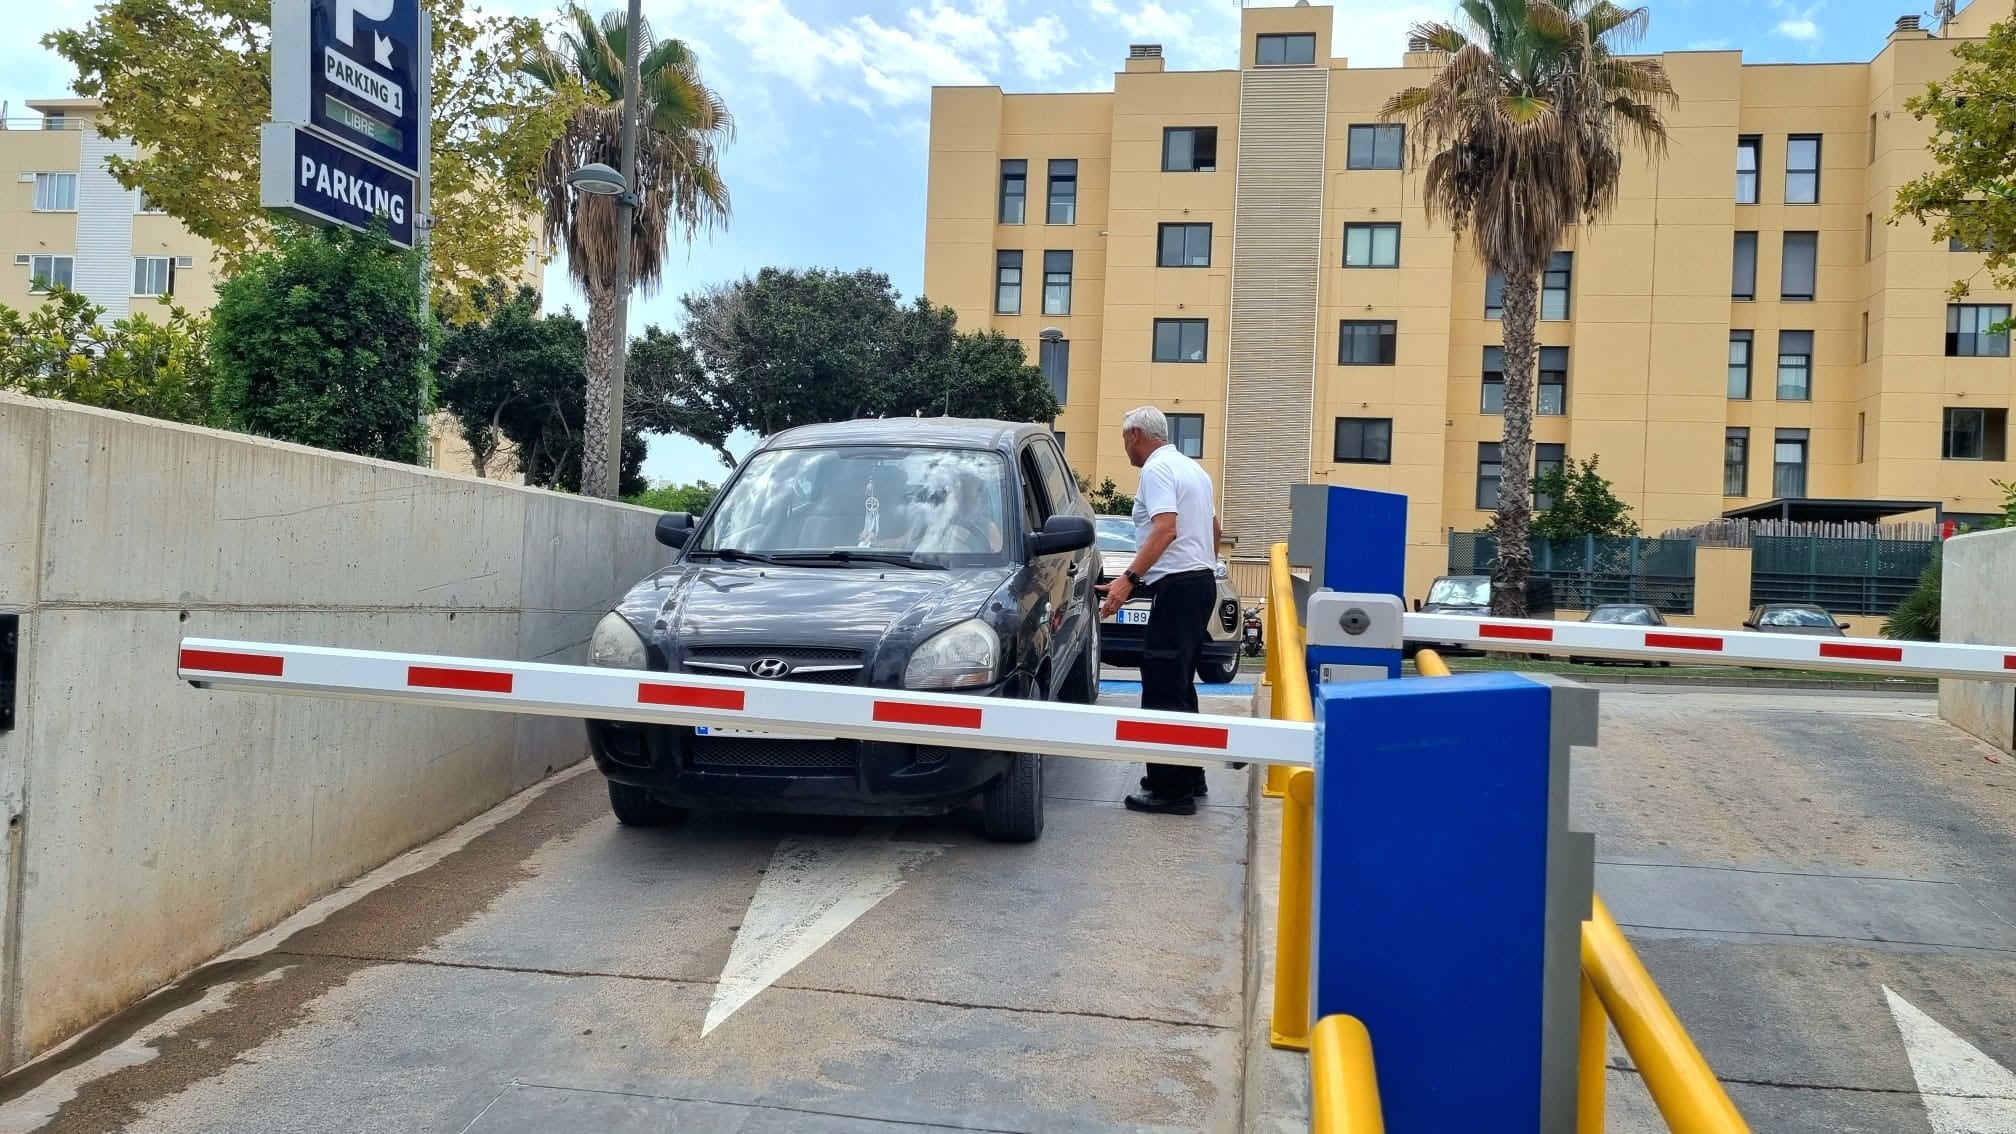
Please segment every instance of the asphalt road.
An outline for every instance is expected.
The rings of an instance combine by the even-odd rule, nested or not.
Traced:
[[[366,879],[345,909],[311,911],[4,1088],[0,1131],[131,1131],[153,1134],[412,1131],[512,1134],[558,1131],[1066,1131],[1238,1129],[1242,1039],[1247,773],[1213,771],[1210,804],[1193,817],[1138,816],[1119,807],[1139,766],[1056,759],[1046,769],[1047,834],[1034,846],[996,846],[979,837],[977,813],[899,823],[715,815],[672,830],[620,829],[609,815],[600,776],[585,768],[455,840],[399,880]],[[1243,702],[1217,698],[1207,711],[1243,711]]]
[[[2016,1127],[2016,964],[2016,762],[1938,721],[1933,698],[1740,692],[1690,693],[1605,687],[1600,748],[1577,754],[1573,784],[1577,826],[1597,833],[1599,890],[1734,1100],[1756,1131],[2009,1134]],[[1612,1071],[1612,1130],[1662,1130],[1633,1071]]]
[[[1240,1119],[1246,826],[1244,773],[1214,772],[1211,804],[1192,820],[1132,815],[1118,806],[1138,769],[1113,763],[1052,761],[1048,778],[1049,831],[1034,847],[988,845],[971,814],[897,824],[715,815],[666,832],[617,828],[592,770],[581,768],[334,896],[0,1087],[0,1130],[199,1132],[843,1131],[1237,1130]],[[2016,1134],[2016,868],[2016,763],[1938,722],[1929,697],[1605,688],[1601,746],[1578,754],[1573,782],[1577,826],[1598,834],[1598,887],[1755,1131]],[[1634,1069],[1613,1041],[1610,1131],[1663,1131]],[[1452,1038],[1452,1075],[1475,1053]]]

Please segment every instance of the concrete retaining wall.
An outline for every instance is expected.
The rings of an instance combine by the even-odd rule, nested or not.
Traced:
[[[1946,541],[1943,549],[1941,639],[1950,642],[2005,645],[2016,642],[2016,528],[1964,535]],[[2016,685],[1989,682],[1941,680],[1939,698],[1940,715],[1949,722],[2007,751],[2016,751]]]
[[[578,721],[197,691],[175,679],[175,644],[183,634],[555,661],[577,661],[593,625],[623,590],[666,560],[645,510],[62,404],[0,395],[0,608],[23,615],[17,727],[0,735],[0,805],[8,830],[0,867],[0,1067],[14,1066],[344,882],[584,756]]]

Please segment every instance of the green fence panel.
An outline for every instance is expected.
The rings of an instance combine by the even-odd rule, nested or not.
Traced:
[[[1753,539],[1751,603],[1796,602],[1817,604],[1836,614],[1887,615],[1910,593],[1936,550],[1936,542],[1797,536],[1760,536]]]
[[[1695,600],[1696,545],[1690,540],[1594,536],[1561,540],[1532,539],[1533,578],[1551,583],[1557,608],[1585,610],[1604,603],[1645,602],[1666,613],[1692,614]],[[1490,574],[1496,562],[1496,538],[1484,533],[1463,533],[1449,532],[1449,575]]]

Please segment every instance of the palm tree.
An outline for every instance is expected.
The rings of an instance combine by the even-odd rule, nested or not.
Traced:
[[[544,202],[543,227],[547,240],[565,244],[570,272],[585,291],[588,307],[585,437],[606,437],[609,419],[610,369],[615,348],[617,209],[614,197],[573,192],[566,181],[568,174],[592,162],[620,168],[624,55],[629,31],[627,15],[611,11],[598,22],[578,4],[569,4],[558,47],[543,46],[524,73],[556,94],[585,91],[590,98],[568,118],[564,131],[546,152],[535,186]],[[648,23],[639,22],[639,111],[635,161],[639,207],[633,211],[632,280],[647,293],[659,283],[675,227],[687,238],[727,221],[730,197],[717,168],[718,148],[733,138],[733,121],[720,96],[702,81],[696,56],[679,39],[653,40]],[[583,449],[582,492],[604,496],[621,471],[608,469],[602,445],[590,444]]]
[[[1469,32],[1438,22],[1418,24],[1411,33],[1449,58],[1430,83],[1395,94],[1384,107],[1384,118],[1405,120],[1427,210],[1467,236],[1486,268],[1503,276],[1502,332],[1504,377],[1502,471],[1495,524],[1498,546],[1492,589],[1494,614],[1523,616],[1530,568],[1531,446],[1538,283],[1549,257],[1570,225],[1600,220],[1615,205],[1625,144],[1641,144],[1653,155],[1663,154],[1667,135],[1660,108],[1673,100],[1672,86],[1658,59],[1621,57],[1615,49],[1642,36],[1650,18],[1646,8],[1622,8],[1606,0],[1461,0]]]

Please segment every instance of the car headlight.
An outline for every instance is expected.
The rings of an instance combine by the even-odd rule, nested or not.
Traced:
[[[955,689],[990,685],[996,680],[999,646],[998,634],[983,621],[975,619],[957,624],[931,637],[914,651],[906,667],[904,681],[905,687],[915,689]]]
[[[1229,575],[1229,569],[1228,565],[1224,560],[1220,559],[1216,563],[1214,571],[1215,577],[1219,579],[1226,579]]]
[[[589,640],[588,665],[626,669],[648,669],[648,654],[642,638],[631,624],[619,612],[612,612],[602,617]]]

